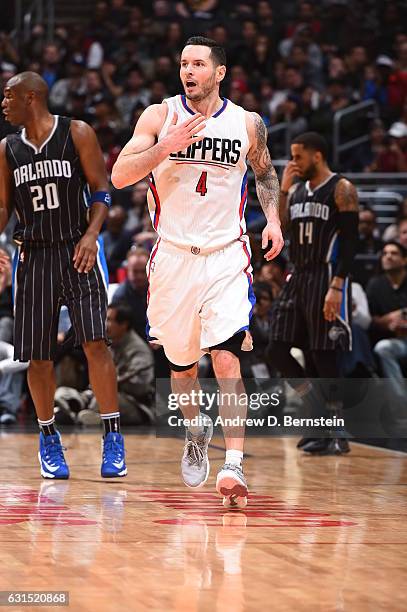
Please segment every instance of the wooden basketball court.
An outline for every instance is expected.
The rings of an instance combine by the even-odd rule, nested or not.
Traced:
[[[37,434],[1,433],[0,444],[0,591],[70,591],[70,609],[75,612],[156,611],[309,611],[406,611],[407,525],[405,520],[407,496],[407,455],[354,444],[350,455],[339,457],[308,457],[295,449],[295,439],[248,439],[245,469],[251,492],[246,512],[225,512],[214,490],[215,473],[223,461],[222,441],[216,438],[210,452],[212,473],[205,488],[193,491],[182,486],[178,469],[183,442],[172,439],[158,439],[153,435],[129,435],[126,439],[129,474],[125,479],[104,482],[100,477],[100,434],[73,433],[62,437],[71,471],[70,481],[45,481],[40,477],[37,456]],[[39,609],[23,605],[18,610]]]

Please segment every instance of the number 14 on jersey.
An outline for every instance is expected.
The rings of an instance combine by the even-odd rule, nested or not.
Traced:
[[[313,223],[312,221],[308,221],[306,222],[300,222],[299,225],[299,244],[302,245],[305,243],[305,239],[307,239],[308,244],[312,244],[313,238]]]

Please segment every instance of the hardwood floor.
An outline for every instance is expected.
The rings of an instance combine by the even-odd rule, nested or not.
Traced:
[[[128,435],[126,441],[129,476],[121,480],[103,481],[100,477],[100,435],[79,433],[62,436],[72,477],[69,481],[45,481],[40,477],[37,456],[37,434],[0,434],[0,590],[34,591],[53,590],[70,591],[70,610],[77,612],[144,611],[229,612],[274,610],[280,611],[406,611],[407,527],[407,455],[353,444],[351,455],[340,457],[308,457],[295,449],[295,439],[249,438],[245,468],[251,493],[245,512],[225,512],[214,489],[215,474],[225,455],[217,448],[210,448],[211,476],[205,487],[194,491],[183,486],[178,471],[183,442],[172,439],[156,439],[154,435]],[[223,441],[214,438],[214,445],[220,447]],[[22,605],[21,610],[39,609]]]

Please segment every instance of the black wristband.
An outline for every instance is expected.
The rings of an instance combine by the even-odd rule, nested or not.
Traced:
[[[289,192],[284,190],[280,190],[280,194],[286,196],[287,196]]]

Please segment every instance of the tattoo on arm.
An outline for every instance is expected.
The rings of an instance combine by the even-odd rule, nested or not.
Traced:
[[[260,116],[256,113],[251,113],[254,120],[255,134],[255,140],[248,154],[248,158],[255,175],[257,196],[268,221],[270,212],[278,213],[279,207],[279,181],[275,169],[272,164],[267,144],[267,130]]]
[[[335,200],[337,208],[341,211],[358,211],[358,196],[357,191],[354,185],[348,180],[343,178],[344,179],[339,180],[336,186],[335,193]]]

